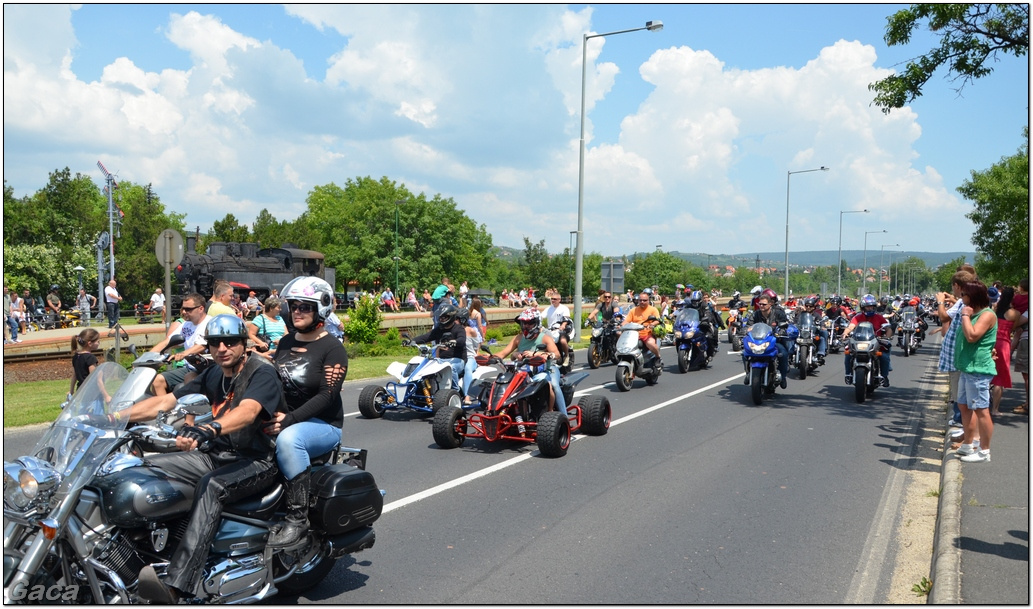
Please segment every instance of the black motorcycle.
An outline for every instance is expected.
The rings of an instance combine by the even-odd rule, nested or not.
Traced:
[[[114,417],[143,397],[156,372],[150,367],[136,367],[129,373],[119,364],[105,362],[93,371],[29,455],[4,464],[4,593],[6,602],[33,602],[42,593],[46,601],[77,604],[139,604],[137,582],[140,569],[150,564],[162,576],[186,531],[194,495],[193,487],[147,464],[138,456],[141,444],[166,449],[175,445],[174,422],[192,413],[199,424],[212,413],[207,399],[197,394],[182,397],[172,411],[164,414],[153,424],[125,429],[125,420]],[[375,534],[372,526],[383,510],[383,494],[365,468],[365,450],[341,448],[313,461],[309,535],[300,547],[275,551],[266,547],[271,528],[285,517],[285,493],[282,483],[260,494],[225,507],[201,580],[200,603],[251,603],[263,601],[278,593],[299,594],[324,580],[338,558],[374,546]]]
[[[592,332],[589,344],[587,357],[590,368],[597,369],[603,362],[607,361],[617,364],[616,344],[619,337],[619,319],[615,316],[607,321],[597,321],[592,324]]]

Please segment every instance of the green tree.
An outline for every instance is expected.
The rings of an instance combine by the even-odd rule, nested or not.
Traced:
[[[884,41],[890,46],[907,44],[919,23],[927,20],[929,29],[941,36],[939,46],[909,62],[901,74],[895,74],[869,85],[869,89],[876,93],[874,103],[886,113],[910,103],[922,94],[922,88],[941,66],[946,66],[952,81],[962,80],[958,92],[972,80],[986,76],[992,72],[992,63],[998,60],[998,53],[1022,57],[1028,53],[1029,31],[1029,4],[914,4],[889,16]]]
[[[241,225],[233,214],[227,214],[223,219],[214,221],[212,230],[209,234],[208,242],[237,242],[246,243],[252,241],[251,235],[247,225]]]
[[[980,255],[979,266],[980,275],[994,278],[1010,284],[1016,284],[1020,279],[1029,275],[1029,133],[1027,126],[1023,132],[1023,144],[1016,154],[1004,158],[987,170],[971,172],[971,179],[965,181],[957,190],[974,205],[974,209],[965,216],[973,221],[976,228],[972,241]]]
[[[155,256],[155,245],[161,232],[171,228],[183,235],[185,227],[185,215],[166,211],[160,199],[150,185],[142,186],[127,181],[120,183],[114,198],[125,214],[120,231],[121,237],[115,239],[116,275],[119,290],[126,304],[148,298],[156,287],[164,286],[164,269]]]
[[[707,279],[703,270],[690,264],[685,260],[663,251],[656,251],[644,255],[638,254],[634,255],[630,261],[626,260],[625,283],[626,288],[630,288],[637,292],[656,284],[662,294],[674,294],[676,284],[688,282],[694,285],[705,283]]]
[[[951,279],[959,266],[965,263],[965,257],[961,256],[941,265],[933,274],[934,287],[935,291],[951,292]]]

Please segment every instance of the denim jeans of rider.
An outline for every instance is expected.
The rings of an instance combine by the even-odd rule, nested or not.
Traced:
[[[817,350],[816,354],[823,356],[827,354],[828,334],[827,330],[821,329],[816,330],[816,334],[818,338],[817,345]]]
[[[880,366],[880,374],[885,378],[889,379],[889,373],[892,369],[890,361],[890,355],[888,350],[884,350],[879,358]],[[853,364],[854,358],[852,354],[848,354],[844,356],[845,373],[848,377],[853,375]]]
[[[460,380],[460,376],[465,370],[465,361],[459,358],[452,358],[445,360],[450,364],[452,372],[452,388],[457,390],[461,388]]]
[[[475,357],[468,357],[465,364],[464,375],[462,381],[462,392],[464,396],[468,396],[470,387],[473,380],[474,373],[478,366]]]
[[[565,413],[567,412],[567,407],[560,383],[560,371],[558,365],[553,365],[547,371],[549,379],[555,394],[555,404],[558,412]]]
[[[274,459],[254,460],[229,453],[204,453],[196,451],[163,454],[145,458],[146,462],[172,476],[195,485],[194,503],[184,537],[172,556],[167,572],[166,584],[193,596],[202,596],[202,577],[204,567],[217,532],[224,506],[267,489],[276,483],[278,472]]]
[[[785,378],[788,373],[788,369],[789,351],[787,347],[777,340],[775,344],[778,354],[778,369],[781,375]]]
[[[283,430],[276,438],[276,460],[284,479],[291,480],[311,466],[311,459],[329,453],[342,439],[342,429],[316,418],[292,424]]]

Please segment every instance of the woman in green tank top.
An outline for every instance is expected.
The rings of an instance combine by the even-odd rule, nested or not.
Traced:
[[[960,313],[960,330],[955,336],[955,368],[960,371],[957,402],[962,414],[964,436],[958,452],[964,462],[990,462],[990,442],[993,430],[993,425],[989,410],[990,401],[990,381],[996,373],[993,352],[997,331],[997,317],[991,309],[986,286],[977,280],[965,284],[962,290],[963,307]]]

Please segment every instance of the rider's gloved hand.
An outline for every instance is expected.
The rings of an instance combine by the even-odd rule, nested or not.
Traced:
[[[212,431],[205,427],[191,426],[183,426],[176,435],[196,441],[199,447],[200,446],[214,439],[216,435]]]
[[[113,414],[83,414],[76,417],[77,420],[88,425],[105,427],[116,423],[119,419],[119,413],[115,413]]]

